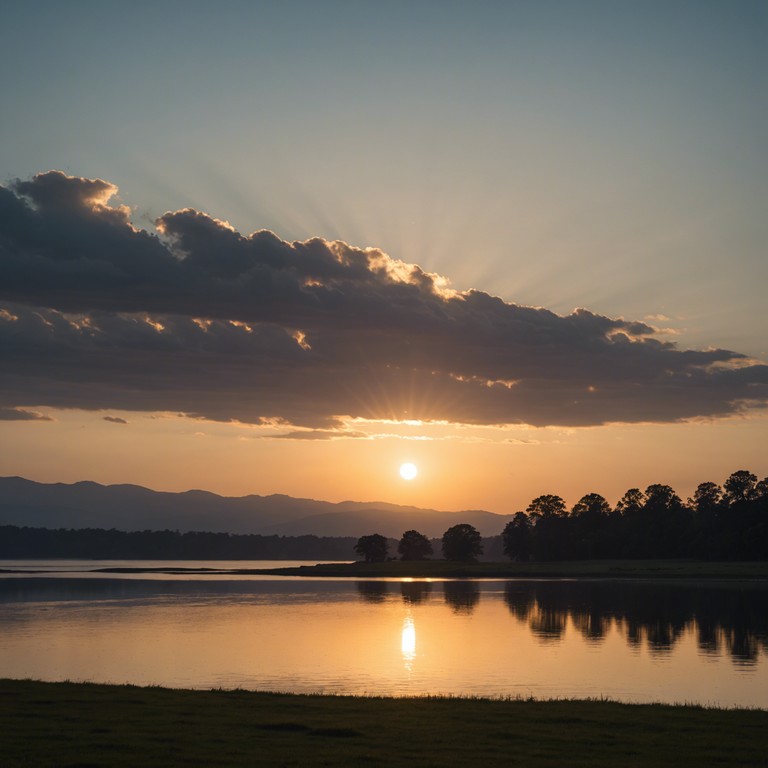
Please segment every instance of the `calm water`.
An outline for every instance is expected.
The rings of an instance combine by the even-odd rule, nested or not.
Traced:
[[[0,575],[0,676],[84,680],[192,687],[234,687],[302,692],[315,691],[393,695],[434,693],[491,696],[581,697],[602,696],[628,701],[693,702],[768,708],[768,585],[593,581],[481,581],[317,580],[226,576],[82,574],[83,564],[69,563],[62,573],[51,573],[60,561],[32,569],[43,573]],[[171,564],[184,567],[234,567],[230,563]]]

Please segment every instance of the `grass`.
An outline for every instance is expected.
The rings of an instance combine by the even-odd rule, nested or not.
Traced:
[[[590,766],[676,766],[768,766],[768,711],[711,709],[692,706],[630,705],[604,701],[533,701],[450,698],[379,698],[230,691],[197,691],[90,684],[0,680],[0,760],[5,768],[116,766],[401,766]]]
[[[710,562],[675,560],[596,560],[541,562],[491,562],[459,563],[442,560],[430,560],[418,562],[405,562],[393,560],[382,563],[334,563],[253,571],[242,570],[237,572],[263,573],[315,577],[335,577],[464,578],[564,578],[568,577],[627,578],[741,579],[768,579],[768,562]]]

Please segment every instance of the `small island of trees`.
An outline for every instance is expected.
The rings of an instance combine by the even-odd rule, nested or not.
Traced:
[[[483,552],[482,537],[475,527],[468,524],[458,524],[448,529],[442,537],[442,551],[445,559],[458,562],[472,562]],[[433,551],[432,543],[425,535],[415,530],[408,530],[402,536],[398,544],[398,552],[402,561],[421,561],[429,558]],[[382,534],[373,534],[361,537],[354,548],[368,563],[383,562],[388,559],[389,542]]]

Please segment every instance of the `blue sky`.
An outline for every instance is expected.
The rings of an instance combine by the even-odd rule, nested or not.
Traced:
[[[376,247],[450,277],[458,288],[480,287],[514,300],[566,312],[577,306],[634,317],[665,313],[693,344],[719,344],[766,356],[762,291],[768,272],[765,250],[768,118],[766,113],[768,4],[759,2],[570,2],[535,3],[232,3],[25,3],[5,8],[0,43],[0,88],[4,97],[0,172],[5,180],[55,168],[118,184],[125,202],[152,217],[189,204],[228,220],[246,232],[267,226],[288,240],[318,235]]]
[[[457,290],[476,288],[512,302],[568,313],[577,307],[653,325],[682,349],[720,347],[768,360],[768,254],[768,46],[768,3],[739,1],[593,2],[220,2],[74,2],[5,4],[0,13],[0,183],[56,168],[74,176],[104,179],[118,186],[135,224],[149,229],[160,214],[189,206],[229,222],[243,234],[267,227],[286,241],[316,236],[380,248],[391,256],[447,276]]]

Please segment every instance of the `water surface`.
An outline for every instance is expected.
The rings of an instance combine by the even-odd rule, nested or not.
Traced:
[[[79,575],[73,567],[63,577],[51,573],[0,578],[0,676],[84,680],[202,688],[217,687],[290,691],[396,695],[443,694],[488,696],[605,697],[627,701],[691,702],[768,708],[768,586],[761,583],[697,583],[590,580],[446,580],[442,581],[211,577]]]

